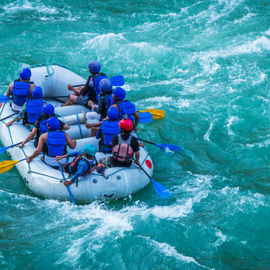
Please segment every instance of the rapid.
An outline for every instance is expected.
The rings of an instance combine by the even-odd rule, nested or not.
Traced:
[[[216,269],[270,269],[270,185],[269,181],[270,107],[269,79],[270,69],[270,2],[249,0],[161,1],[128,1],[112,0],[104,1],[0,0],[0,88],[3,95],[11,81],[17,78],[21,67],[56,63],[66,66],[84,77],[88,76],[87,64],[91,60],[98,60],[102,66],[102,71],[111,76],[122,75],[125,79],[128,98],[140,109],[152,108],[165,110],[165,118],[137,126],[140,137],[153,142],[180,145],[183,149],[180,154],[163,152],[155,146],[146,145],[154,163],[153,179],[168,188],[173,195],[170,199],[163,200],[156,194],[151,184],[139,192],[125,199],[109,202],[94,202],[89,205],[72,206],[71,202],[61,202],[40,198],[30,192],[15,169],[0,175],[0,269]],[[0,161],[9,159],[8,154],[1,154]]]

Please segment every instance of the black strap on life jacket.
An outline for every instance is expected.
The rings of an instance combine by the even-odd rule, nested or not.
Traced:
[[[84,155],[82,154],[78,155],[80,156],[75,157],[71,163],[70,164],[70,174],[74,174],[76,173],[79,162],[82,161],[86,163],[88,168],[87,171],[89,171],[91,167],[90,162],[82,156]]]
[[[125,143],[120,143],[118,149],[118,151],[117,152],[113,152],[113,155],[114,159],[120,162],[130,162],[132,159],[132,155],[129,154],[129,148],[130,150],[130,147],[133,154],[133,150],[132,148],[129,144]],[[127,144],[126,151],[126,152],[124,156],[120,155],[121,146],[125,144],[126,146]],[[123,160],[118,160],[120,159],[125,159]]]

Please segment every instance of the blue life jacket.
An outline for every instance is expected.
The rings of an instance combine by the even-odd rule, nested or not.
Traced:
[[[37,147],[39,139],[40,136],[45,133],[48,132],[47,124],[47,120],[52,116],[56,116],[54,114],[52,115],[42,114],[39,120],[40,120],[39,126],[37,132],[34,143],[35,146]]]
[[[34,124],[39,117],[42,113],[43,109],[43,99],[41,98],[28,98],[27,100],[26,107],[27,117],[28,123]]]
[[[133,112],[134,114],[136,110],[135,105],[130,102],[131,101],[126,100],[120,103],[117,103],[119,109],[119,113],[121,118],[130,119],[132,121],[133,121],[132,116]]]
[[[48,130],[47,125],[47,121],[49,118],[45,119],[43,119],[40,123],[39,129],[40,133],[41,134],[46,133]]]
[[[55,157],[58,156],[65,154],[66,150],[66,141],[65,132],[63,131],[49,131],[48,134],[47,141],[46,143],[48,148],[47,149],[46,154],[49,156]]]
[[[99,132],[102,131],[103,138],[100,141],[100,151],[104,152],[105,153],[112,153],[112,147],[111,143],[112,139],[115,135],[120,134],[120,130],[118,122],[118,119],[117,121],[105,120],[107,121],[103,121],[103,123],[99,130]]]
[[[14,81],[14,84],[12,89],[13,99],[14,104],[18,105],[19,106],[23,106],[26,101],[26,99],[30,94],[30,82],[16,81]]]
[[[113,97],[111,93],[110,95],[106,95],[106,109],[108,110],[111,105],[113,105]]]
[[[93,76],[94,84],[94,89],[96,92],[96,97],[97,101],[99,101],[101,92],[102,92],[100,87],[100,83],[102,79],[107,78],[106,74],[100,73],[98,74],[97,74]]]

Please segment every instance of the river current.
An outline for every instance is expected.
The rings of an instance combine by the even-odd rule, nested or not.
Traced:
[[[174,193],[171,198],[163,200],[156,194],[151,184],[139,192],[127,198],[111,202],[99,202],[73,207],[71,203],[43,199],[30,192],[15,168],[0,176],[0,269],[223,269],[270,269],[270,186],[269,182],[270,106],[269,80],[270,70],[270,2],[262,0],[140,1],[32,0],[0,1],[0,79],[1,95],[5,92],[8,86],[18,75],[22,67],[56,63],[66,66],[84,77],[88,76],[87,63],[92,60],[98,60],[102,66],[102,71],[111,76],[124,75],[128,99],[135,103],[137,109],[155,108],[165,110],[165,118],[148,124],[139,124],[139,135],[144,139],[158,143],[181,145],[183,150],[180,154],[163,152],[155,146],[147,146],[155,165],[153,178]],[[1,154],[0,161],[8,160],[7,154]]]

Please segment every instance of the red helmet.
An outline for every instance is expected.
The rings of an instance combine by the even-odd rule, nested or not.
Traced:
[[[127,119],[122,119],[119,123],[120,128],[125,130],[127,131],[131,131],[133,127],[133,124],[131,120]]]

